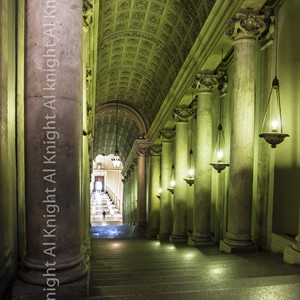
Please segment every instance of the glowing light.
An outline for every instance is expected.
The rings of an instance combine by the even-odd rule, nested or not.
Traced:
[[[162,187],[158,188],[158,193],[160,194],[162,192],[162,188],[160,188]]]
[[[271,125],[271,131],[274,132],[278,132],[278,129],[280,125],[280,122],[277,120],[272,120]]]
[[[121,244],[116,242],[117,243],[113,243],[112,246],[111,244],[112,248],[120,248],[121,246]]]
[[[218,150],[220,151],[217,151],[217,158],[218,162],[221,162],[224,156],[224,152],[222,150]]]
[[[176,183],[175,182],[174,180],[171,180],[170,185],[172,187],[174,187]]]
[[[195,176],[194,175],[194,169],[192,168],[188,170],[188,175],[191,177]]]
[[[220,267],[215,267],[211,269],[210,272],[212,275],[218,275],[223,273],[224,271],[224,269]]]
[[[190,260],[194,258],[195,256],[195,254],[193,253],[188,253],[183,255],[186,260]]]

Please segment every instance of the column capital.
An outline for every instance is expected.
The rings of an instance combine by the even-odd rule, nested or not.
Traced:
[[[93,7],[92,0],[83,0],[83,23],[85,27],[88,27],[92,25],[93,21]]]
[[[147,155],[148,151],[149,151],[150,143],[147,139],[137,139],[138,151],[138,156],[145,155]]]
[[[228,77],[226,71],[222,71],[224,70],[220,71],[219,71],[217,75],[218,79],[218,88],[220,91],[221,97],[225,96],[227,94],[228,84]]]
[[[188,121],[194,114],[194,112],[192,108],[188,107],[178,107],[174,109],[174,117],[176,122],[188,122]]]
[[[176,134],[174,130],[172,129],[164,129],[160,131],[160,135],[161,139],[165,142],[170,142],[175,138]]]
[[[256,39],[260,38],[268,32],[270,25],[274,19],[269,17],[269,18],[265,15],[261,15],[254,11],[246,10],[247,11],[240,12],[235,15],[229,23],[228,27],[226,31],[227,36],[234,40],[251,38]]]
[[[150,149],[151,153],[151,156],[160,156],[161,154],[161,150],[162,146],[157,144],[153,145],[152,145]]]
[[[92,68],[88,67],[86,69],[86,83],[88,87],[91,82],[92,80]]]
[[[200,73],[195,75],[195,82],[193,86],[198,92],[198,93],[205,92],[212,92],[214,88],[218,86],[218,80],[217,75],[216,75],[209,73]]]

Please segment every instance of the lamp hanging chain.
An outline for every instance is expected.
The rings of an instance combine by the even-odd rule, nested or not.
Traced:
[[[116,142],[116,149],[118,149],[117,136],[118,138],[118,100],[116,100],[116,140],[115,138]]]

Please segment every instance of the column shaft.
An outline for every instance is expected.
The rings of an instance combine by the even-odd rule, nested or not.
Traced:
[[[47,286],[48,278],[42,275],[48,272],[53,272],[61,284],[75,281],[87,274],[87,268],[83,260],[83,255],[81,251],[80,196],[80,153],[82,134],[82,1],[74,0],[72,5],[66,0],[60,1],[50,7],[50,2],[43,2],[36,0],[28,0],[26,8],[26,62],[25,126],[26,133],[25,140],[26,208],[26,236],[27,250],[20,273],[20,278],[28,283]],[[44,12],[54,11],[55,17],[49,21]]]
[[[194,187],[194,199],[193,222],[193,233],[189,240],[189,244],[194,246],[212,244],[210,229],[211,199],[211,183],[212,169],[210,165],[212,148],[212,118],[211,114],[212,106],[212,91],[207,89],[198,93],[197,106],[197,127],[196,140],[197,144],[196,147],[195,164]]]
[[[160,200],[157,196],[158,194],[158,190],[160,187],[160,154],[161,146],[152,146],[151,149],[150,173],[150,179],[149,200],[149,204],[148,208],[149,214],[149,222],[147,230],[147,235],[149,238],[156,237],[159,232],[159,222],[160,204]]]
[[[255,60],[256,40],[265,29],[266,31],[265,16],[253,14],[253,11],[248,13],[240,13],[233,19],[227,32],[234,40],[234,64],[235,68],[233,78],[231,114],[231,141],[230,164],[229,190],[228,207],[228,226],[225,242],[221,241],[220,249],[228,252],[235,251],[234,248],[245,248],[253,245],[251,238],[251,222],[252,200],[253,176],[254,138],[254,121],[255,87]]]
[[[186,221],[186,195],[187,185],[184,179],[187,173],[188,157],[188,137],[187,132],[188,126],[187,122],[179,121],[176,124],[175,154],[175,181],[176,183],[174,189],[174,200],[173,223],[173,229],[172,234],[170,237],[170,241],[175,242],[187,242]]]
[[[139,226],[146,226],[147,222],[146,217],[146,156],[144,152],[140,152],[138,156],[138,172],[137,177],[138,183],[137,212],[137,222]]]
[[[284,248],[284,257],[283,255],[284,262],[291,264],[296,264],[300,265],[300,205],[299,207],[298,228],[298,233],[296,237],[295,238],[295,243],[294,243],[290,246]]]
[[[161,184],[162,189],[160,201],[160,224],[159,233],[157,237],[160,240],[168,240],[172,230],[172,204],[171,202],[173,197],[171,193],[167,189],[170,184],[172,168],[172,139],[174,136],[174,132],[167,130],[168,138],[163,139],[162,143],[161,166]]]

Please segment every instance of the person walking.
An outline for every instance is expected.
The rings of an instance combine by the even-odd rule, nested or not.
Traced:
[[[102,212],[103,218],[104,219],[105,219],[106,213],[105,211]]]

